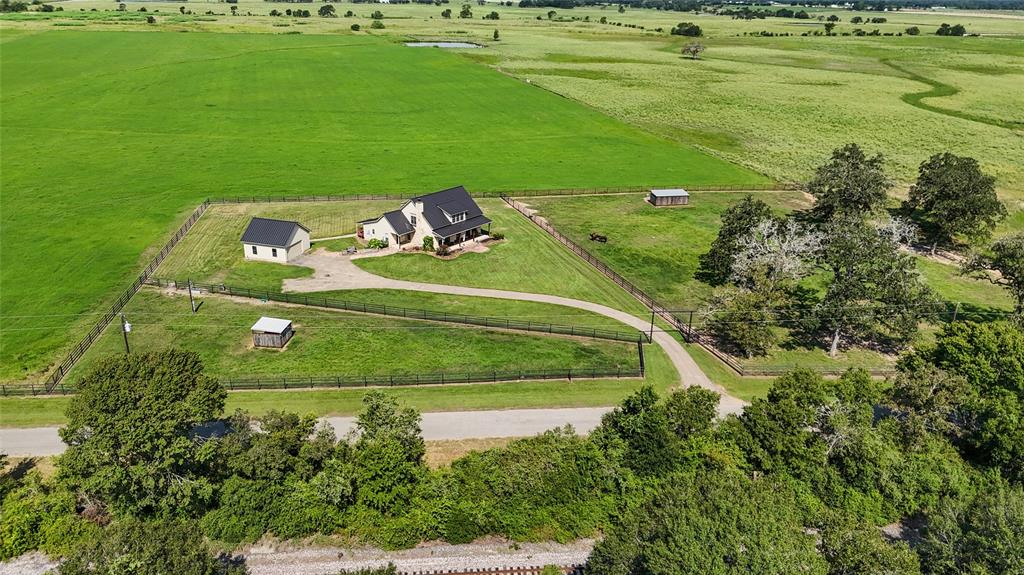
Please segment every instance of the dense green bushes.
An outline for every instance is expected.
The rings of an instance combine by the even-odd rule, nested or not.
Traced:
[[[1024,501],[1020,473],[1023,333],[1010,324],[952,324],[936,335],[936,345],[904,357],[899,376],[882,383],[857,370],[831,381],[800,369],[778,379],[767,397],[754,400],[742,414],[716,422],[717,395],[696,386],[660,398],[648,387],[627,398],[585,439],[564,428],[463,457],[444,469],[428,470],[418,415],[382,393],[369,393],[352,435],[340,441],[313,418],[275,412],[256,418],[240,412],[224,420],[223,433],[195,433],[205,413],[219,414],[223,392],[209,386],[194,356],[174,351],[113,360],[91,375],[65,432],[74,445],[59,461],[56,480],[44,483],[36,473],[4,476],[0,555],[3,559],[34,549],[69,558],[63,573],[114,573],[114,565],[138,565],[141,572],[228,573],[242,569],[224,558],[213,560],[204,537],[231,546],[270,536],[291,538],[340,533],[389,548],[409,547],[427,539],[463,543],[494,534],[517,540],[566,540],[606,533],[590,561],[593,574],[688,573],[818,573],[885,572],[941,574],[1010,572],[1024,560]],[[919,527],[915,549],[883,540],[878,527],[910,519]],[[131,400],[140,414],[126,414],[121,402]],[[175,473],[177,486],[169,487],[160,476]],[[191,570],[175,571],[187,559]]]

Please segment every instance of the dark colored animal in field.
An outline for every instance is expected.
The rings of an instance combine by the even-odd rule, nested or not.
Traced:
[[[590,241],[596,241],[602,243],[607,243],[608,239],[606,235],[597,234],[595,231],[590,234]]]

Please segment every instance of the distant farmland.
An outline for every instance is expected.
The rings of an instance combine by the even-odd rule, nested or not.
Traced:
[[[44,371],[134,273],[146,256],[193,206],[206,196],[410,192],[463,184],[473,190],[659,184],[762,184],[768,179],[690,148],[653,136],[573,102],[440,50],[407,48],[370,36],[338,36],[51,31],[45,32],[5,29],[0,82],[3,207],[0,223],[3,262],[0,280],[3,331],[0,335],[0,381],[34,378]]]

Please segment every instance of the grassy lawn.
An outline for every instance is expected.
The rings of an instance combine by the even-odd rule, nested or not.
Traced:
[[[991,311],[1012,311],[1014,303],[1006,289],[982,280],[966,277],[960,274],[958,267],[918,257],[918,268],[924,279],[937,293],[940,297],[947,301],[961,304],[961,311],[966,314],[976,314],[982,320],[986,319],[983,313]]]
[[[358,247],[358,244],[355,238],[333,238],[335,239],[319,240],[313,240],[311,243],[311,249],[324,249],[328,251],[338,252],[342,252],[351,247]]]
[[[172,347],[199,352],[209,373],[219,377],[402,374],[504,370],[637,367],[635,344],[471,329],[442,324],[288,306],[231,301],[220,297],[205,297],[197,315],[191,315],[187,296],[178,292],[172,295],[147,287],[131,301],[124,312],[133,326],[129,339],[133,353]],[[250,326],[263,315],[291,319],[297,332],[284,351],[252,348]],[[120,325],[112,325],[82,359],[67,379],[71,384],[102,358],[124,352]]]
[[[441,260],[425,254],[401,254],[355,260],[356,264],[367,271],[390,278],[557,295],[603,304],[644,317],[649,314],[639,302],[588,264],[557,242],[534,224],[500,200],[486,199],[479,202],[486,215],[493,220],[492,230],[504,232],[506,240],[495,245],[487,253],[468,253],[451,260]]]
[[[661,394],[678,384],[678,375],[663,351],[658,346],[646,346],[647,375],[645,379],[590,380],[506,383],[423,387],[398,387],[389,389],[402,403],[424,411],[481,410],[492,409],[612,406],[644,385],[653,385]],[[225,411],[229,413],[236,409],[244,409],[259,414],[273,409],[320,415],[352,415],[360,410],[364,389],[334,390],[247,391],[229,393]],[[73,397],[0,397],[0,427],[26,427],[64,424],[64,410]]]
[[[692,192],[688,207],[654,208],[641,195],[531,198],[524,200],[557,228],[625,277],[666,305],[682,309],[698,309],[711,291],[710,286],[693,278],[698,266],[698,256],[708,250],[720,227],[720,216],[725,209],[745,197],[744,193]],[[808,206],[807,201],[801,192],[757,193],[759,198],[781,212]],[[590,242],[589,235],[592,231],[608,236],[608,243]]]
[[[396,202],[368,201],[321,202],[226,204],[212,205],[154,273],[158,277],[176,279],[192,279],[197,282],[220,283],[250,287],[265,287],[264,285],[238,284],[239,280],[258,278],[256,269],[266,270],[261,280],[271,280],[276,276],[279,282],[271,289],[280,289],[280,280],[289,277],[300,277],[305,273],[293,266],[274,265],[245,261],[239,240],[253,216],[297,221],[310,230],[312,249],[325,248],[334,251],[342,251],[355,242],[349,238],[317,241],[317,238],[327,238],[355,232],[357,222],[393,208]]]
[[[271,20],[237,20],[219,29],[227,33],[180,34],[215,22],[177,17],[177,4],[146,4],[159,22],[149,29],[136,17],[95,22],[89,13],[82,27],[60,29],[33,14],[1,18],[3,49],[0,53],[0,166],[4,181],[0,234],[4,257],[0,277],[0,306],[5,329],[0,335],[0,382],[38,377],[118,293],[191,208],[206,197],[404,192],[424,192],[464,183],[470,190],[629,185],[679,181],[695,184],[763,183],[767,178],[687,146],[650,133],[446,51],[407,48],[383,38],[351,33],[342,19],[318,19],[319,34],[246,33],[280,31]],[[266,14],[271,6],[249,2],[242,10]],[[224,9],[223,4],[194,5],[193,10]],[[32,318],[31,329],[6,329]]]
[[[583,326],[625,332],[636,332],[634,328],[606,316],[576,308],[552,304],[482,297],[458,296],[401,290],[345,290],[330,292],[317,292],[316,295],[353,302],[360,302],[477,316],[508,318],[563,325]]]

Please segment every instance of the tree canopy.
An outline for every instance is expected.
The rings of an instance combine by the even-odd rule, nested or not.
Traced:
[[[741,248],[740,241],[751,233],[756,225],[773,217],[772,209],[763,201],[748,195],[742,200],[726,209],[721,216],[721,226],[709,251],[699,257],[699,266],[696,277],[712,285],[722,285],[730,278],[734,261]]]
[[[201,361],[195,352],[171,351],[115,356],[102,362],[78,382],[78,394],[67,410],[68,423],[59,433],[69,449],[60,458],[60,478],[91,496],[99,497],[118,511],[142,516],[187,514],[203,507],[212,498],[213,486],[202,472],[213,454],[212,444],[203,440],[198,427],[222,415],[226,393],[216,380],[204,374]]]
[[[865,217],[884,207],[887,197],[887,191],[891,184],[883,169],[884,159],[880,153],[869,158],[858,145],[852,143],[834,150],[829,161],[817,168],[814,176],[805,188],[817,201],[811,211],[817,221],[829,221],[839,216],[850,216]]]
[[[958,156],[947,152],[933,156],[919,166],[919,176],[915,185],[911,187],[908,199],[903,206],[926,225],[932,239],[932,251],[941,242],[952,243],[961,237],[974,242],[988,239],[998,222],[1006,216],[1006,209],[997,197],[995,189],[995,178],[982,172],[976,159]]]

